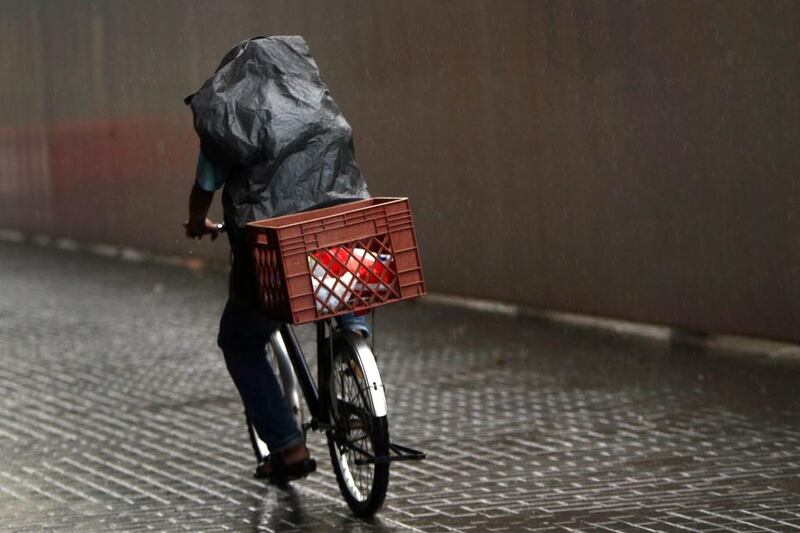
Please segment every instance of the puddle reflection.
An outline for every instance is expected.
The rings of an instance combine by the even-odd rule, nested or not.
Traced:
[[[265,488],[264,496],[259,502],[255,503],[251,517],[252,531],[293,531],[297,530],[318,531],[323,530],[386,533],[395,530],[379,516],[367,520],[358,518],[351,514],[350,510],[343,505],[293,487],[279,488],[270,486]]]

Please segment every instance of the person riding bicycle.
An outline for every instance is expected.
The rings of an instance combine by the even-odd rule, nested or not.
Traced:
[[[256,475],[277,482],[303,477],[316,469],[302,434],[290,412],[274,372],[266,358],[266,343],[279,325],[261,312],[254,263],[246,244],[245,229],[247,222],[370,197],[363,175],[355,161],[351,129],[334,102],[302,37],[259,37],[242,41],[227,53],[211,78],[185,102],[192,107],[195,128],[201,141],[195,179],[189,197],[189,216],[184,228],[187,238],[218,237],[219,227],[207,217],[215,192],[222,187],[223,214],[231,251],[228,300],[221,316],[218,339],[227,367],[243,401],[247,417],[270,450],[270,457],[257,468]],[[338,326],[369,336],[370,330],[363,318],[347,315],[337,318]]]

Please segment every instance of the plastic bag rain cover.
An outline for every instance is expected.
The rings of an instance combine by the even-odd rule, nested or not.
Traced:
[[[298,36],[278,36],[248,39],[235,46],[224,58],[213,76],[195,93],[186,99],[193,112],[195,128],[200,138],[202,151],[212,162],[229,168],[224,200],[232,209],[235,224],[240,227],[247,222],[343,201],[369,198],[366,183],[355,160],[351,127],[341,113],[320,76],[318,68],[304,39]]]

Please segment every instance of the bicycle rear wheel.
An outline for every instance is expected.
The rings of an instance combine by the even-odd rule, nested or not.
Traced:
[[[389,436],[383,389],[372,352],[360,336],[351,332],[346,332],[338,335],[335,341],[328,386],[331,399],[331,416],[334,428],[327,433],[330,454],[339,487],[349,506],[356,515],[364,517],[372,516],[383,504],[387,493],[389,474]]]

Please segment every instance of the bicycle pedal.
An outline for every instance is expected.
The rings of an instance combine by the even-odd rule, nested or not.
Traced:
[[[315,458],[309,458],[307,460],[281,467],[277,469],[267,477],[270,483],[280,486],[285,486],[288,482],[298,480],[306,477],[317,470],[317,464]]]
[[[273,466],[273,471],[267,472],[261,468],[257,468],[252,476],[257,479],[266,479],[269,483],[280,486],[285,486],[288,482],[298,480],[306,477],[317,470],[317,464],[315,458],[310,458],[300,462],[287,465]]]

